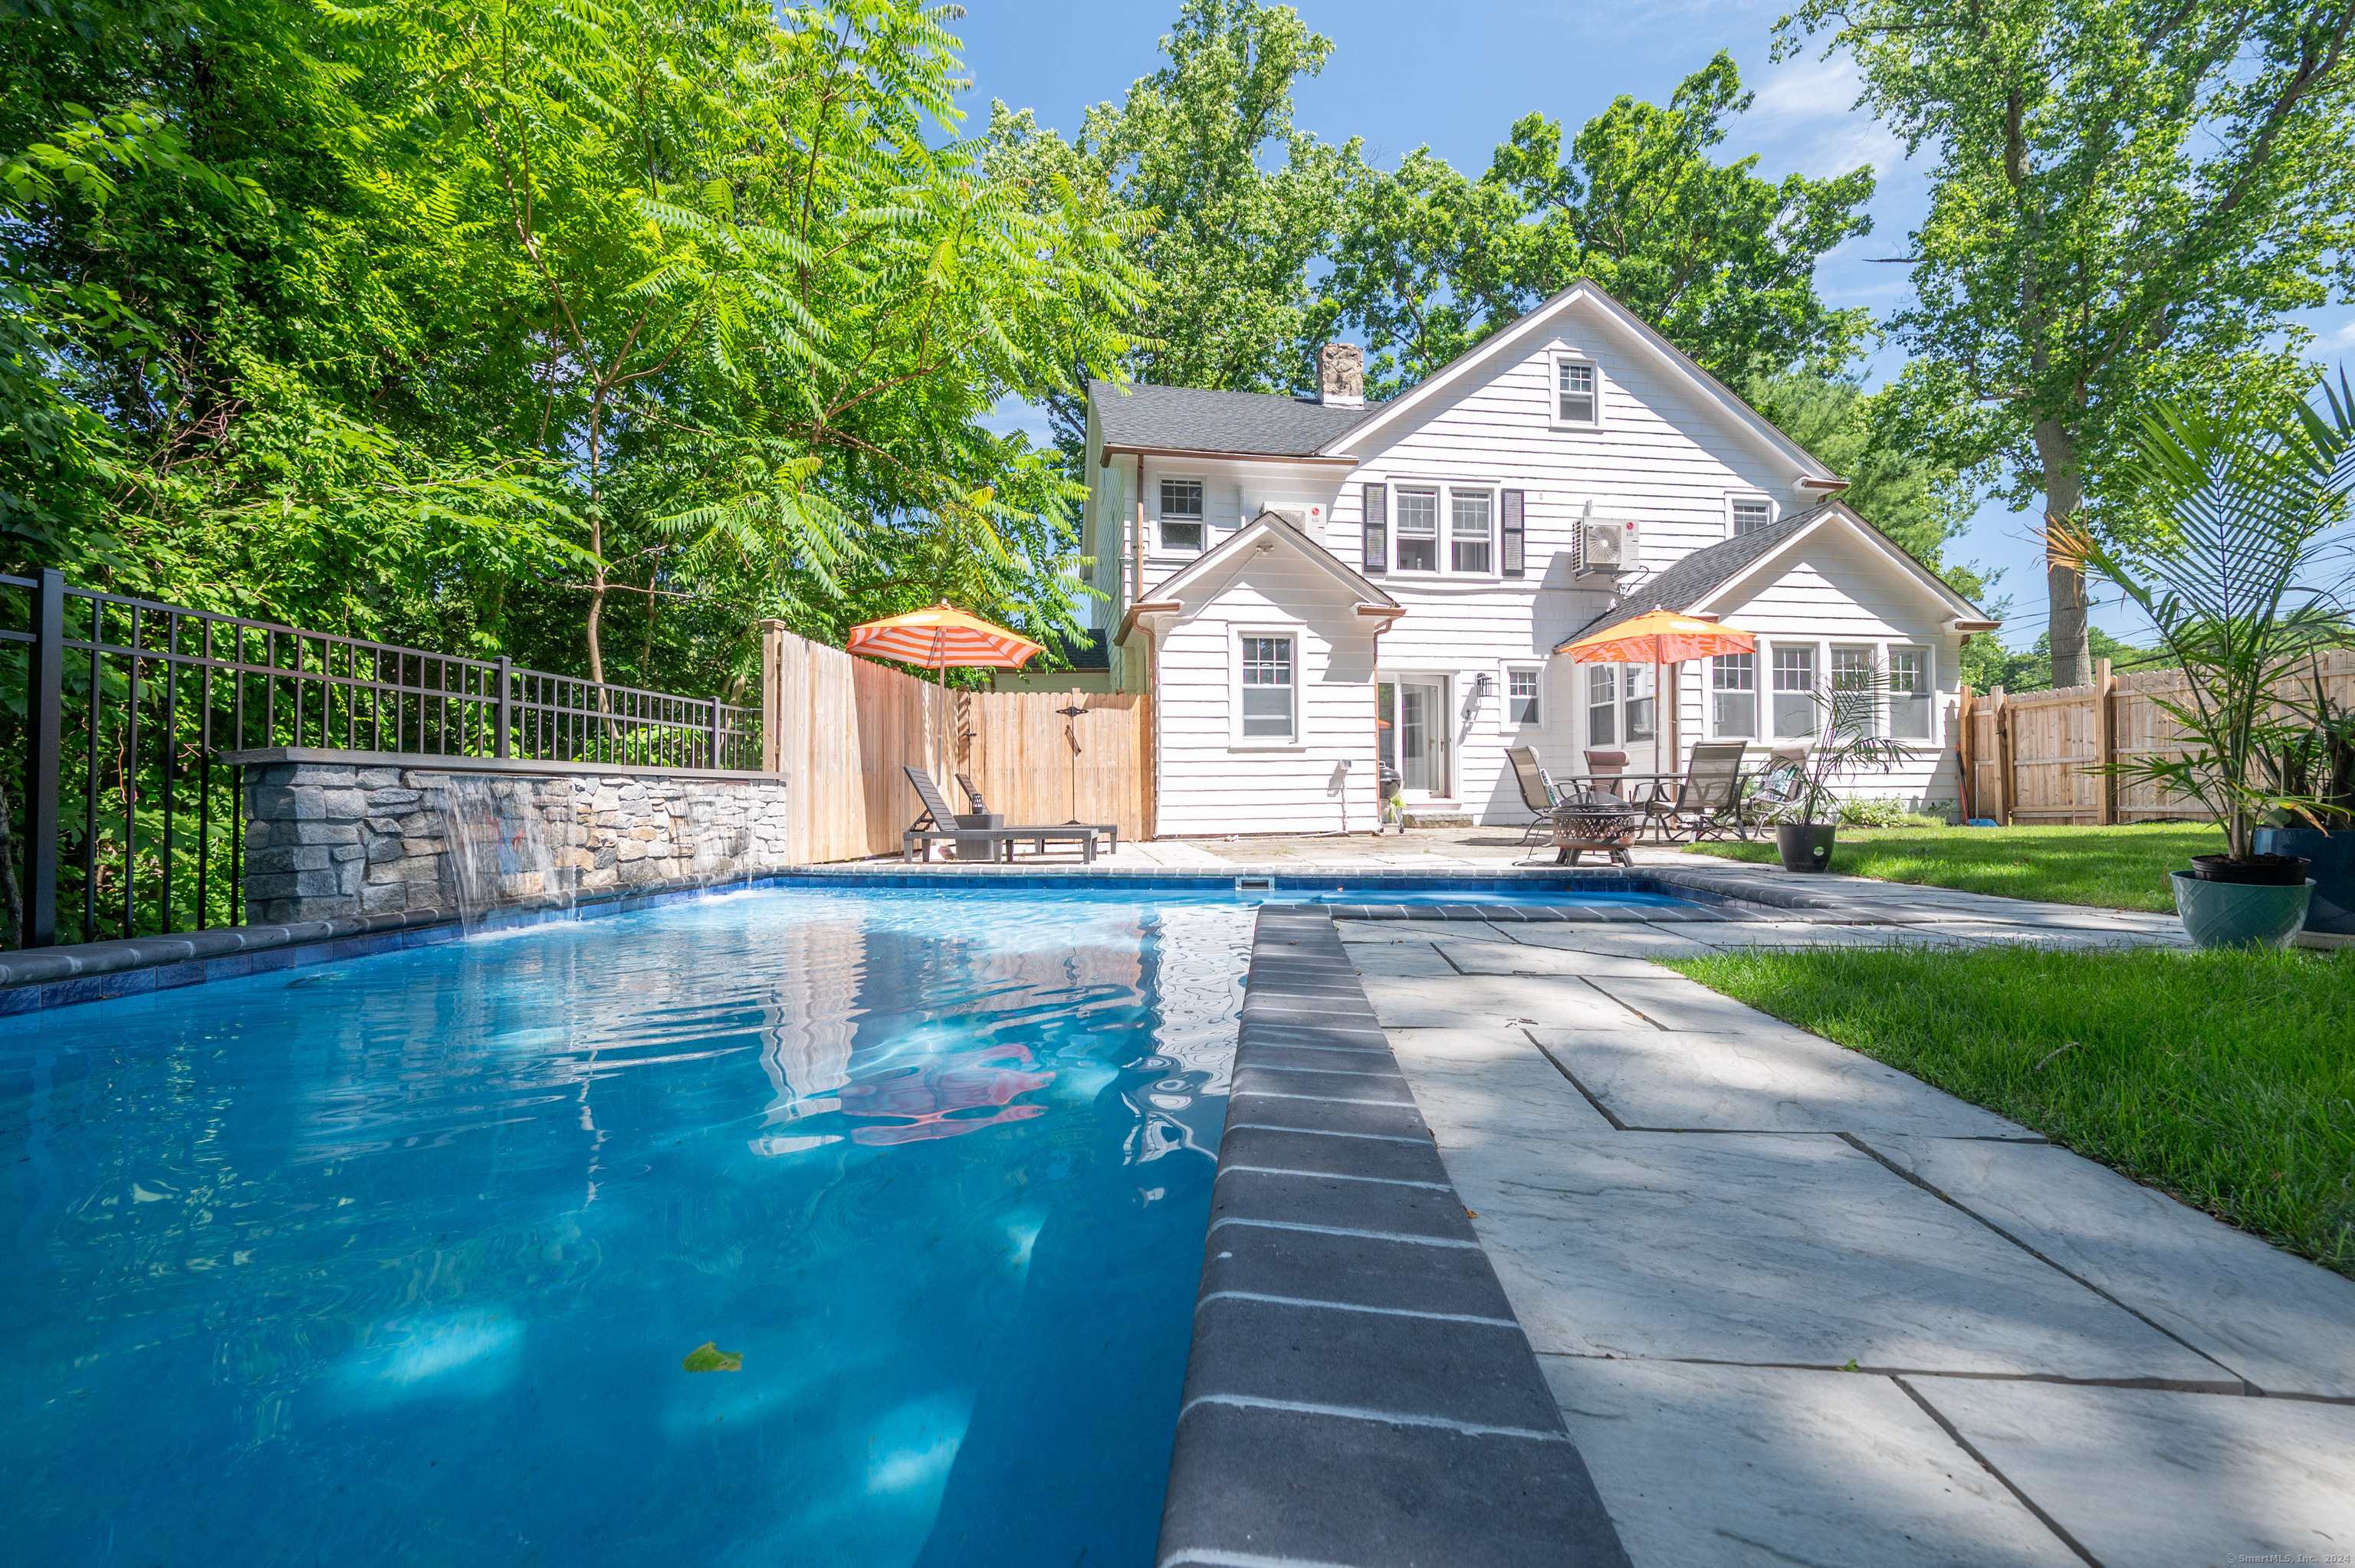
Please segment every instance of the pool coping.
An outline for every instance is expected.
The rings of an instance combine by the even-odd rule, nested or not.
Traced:
[[[685,898],[794,885],[1050,887],[1071,882],[1178,891],[1211,891],[1264,881],[1272,891],[1292,891],[1343,881],[1376,892],[1383,884],[1574,882],[1605,892],[1669,889],[1705,906],[1698,910],[1634,907],[1607,913],[1592,906],[1317,905],[1347,919],[1410,919],[1471,922],[1773,920],[1881,925],[1905,923],[1899,913],[1705,868],[1641,867],[1452,868],[1443,871],[1340,871],[1241,863],[1210,870],[1151,867],[911,865],[882,861],[784,866],[746,875],[674,878],[584,893],[502,910],[478,924],[486,932],[633,912]],[[0,1018],[457,940],[463,934],[460,911],[432,909],[308,922],[256,925],[0,952]]]
[[[1265,905],[1257,917],[1156,1560],[1159,1568],[1265,1563],[1399,1568],[1438,1563],[1490,1568],[1570,1563],[1626,1568],[1626,1553],[1340,941],[1329,906]]]

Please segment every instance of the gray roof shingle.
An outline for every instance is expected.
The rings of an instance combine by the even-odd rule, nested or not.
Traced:
[[[1089,391],[1108,445],[1183,451],[1228,452],[1278,456],[1310,456],[1376,411],[1380,404],[1353,408],[1329,408],[1311,400],[1274,395],[1132,384],[1124,390],[1103,381],[1090,381]]]
[[[1835,503],[1828,501],[1764,527],[1710,546],[1683,556],[1654,578],[1636,586],[1621,604],[1602,613],[1565,639],[1565,642],[1595,633],[1659,608],[1680,612],[1782,544]]]

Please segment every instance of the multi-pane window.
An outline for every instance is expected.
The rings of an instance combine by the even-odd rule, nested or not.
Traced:
[[[1719,738],[1749,738],[1757,735],[1756,654],[1749,652],[1716,656],[1711,662],[1712,714],[1713,732]]]
[[[1654,694],[1655,666],[1646,663],[1624,666],[1625,738],[1630,743],[1648,741],[1655,737],[1657,704]]]
[[[1773,650],[1772,675],[1774,734],[1778,736],[1811,736],[1820,728],[1814,696],[1816,689],[1816,649],[1811,646],[1776,645]]]
[[[1557,419],[1563,423],[1592,425],[1596,423],[1598,404],[1595,368],[1593,365],[1563,361],[1558,362]]]
[[[1849,646],[1832,649],[1832,680],[1836,717],[1843,730],[1864,735],[1880,735],[1880,690],[1882,685],[1873,648]]]
[[[1732,503],[1735,535],[1745,535],[1768,526],[1774,520],[1774,509],[1771,502],[1762,498],[1736,498]]]
[[[1167,551],[1199,552],[1203,546],[1203,482],[1198,479],[1164,478],[1159,481],[1161,547]]]
[[[1926,740],[1931,737],[1932,703],[1927,650],[1919,648],[1892,648],[1890,652],[1890,733],[1894,739]]]
[[[1452,490],[1451,494],[1450,536],[1451,569],[1455,572],[1483,574],[1489,572],[1492,532],[1492,495],[1487,491]]]
[[[1293,640],[1285,637],[1241,637],[1241,733],[1245,737],[1290,740],[1295,733]]]
[[[1509,723],[1516,726],[1539,726],[1541,721],[1540,685],[1540,672],[1534,669],[1515,669],[1508,672],[1507,715]]]
[[[1588,743],[1589,747],[1608,747],[1617,744],[1617,666],[1597,663],[1587,666]]]
[[[1401,487],[1397,493],[1394,514],[1396,568],[1401,571],[1437,571],[1437,554],[1439,500],[1437,489]]]

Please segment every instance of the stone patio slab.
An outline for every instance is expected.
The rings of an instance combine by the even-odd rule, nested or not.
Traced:
[[[1363,977],[1364,990],[1384,1028],[1439,1028],[1530,1022],[1595,1029],[1652,1027],[1642,1017],[1581,981],[1501,975],[1457,976],[1446,980],[1394,978],[1369,974]]]
[[[1508,1131],[1541,1139],[1568,1130],[1608,1131],[1610,1124],[1517,1029],[1397,1030],[1390,1036],[1401,1061],[1413,1054],[1410,1081],[1426,1121],[1435,1128],[1445,1126],[1450,1142],[1465,1147],[1489,1131]]]
[[[2355,1551],[2355,1408],[2289,1400],[2209,1396],[2115,1389],[1913,1379],[1913,1385],[1985,1457],[2106,1568],[2164,1568],[2233,1563],[2345,1563]]]
[[[1595,976],[1591,982],[1597,988],[1661,1030],[1702,1033],[1749,1034],[1794,1029],[1731,998],[1668,970],[1657,969],[1650,976]]]
[[[1368,979],[1411,979],[1444,977],[1454,978],[1461,973],[1426,939],[1383,945],[1368,944],[1349,952],[1349,960],[1358,974]]]
[[[1470,1140],[1440,1130],[1438,1148],[1532,1343],[1540,1351],[1891,1371],[1913,1370],[2108,1380],[2157,1380],[2238,1388],[2219,1368],[1838,1139],[1813,1135],[1547,1132],[1497,1125]],[[1401,1037],[1397,1054],[1420,1088],[1423,1057]]]
[[[2264,1243],[2064,1149],[1864,1135],[1872,1147],[1906,1171],[2267,1391],[2355,1398],[2355,1282]]]
[[[1489,975],[1529,975],[1573,978],[1593,974],[1649,975],[1660,972],[1647,959],[1524,944],[1512,941],[1442,941],[1432,946],[1457,973]]]
[[[1990,1568],[2078,1568],[2080,1560],[1890,1379],[1845,1373],[1546,1356],[1540,1360],[1572,1436],[1636,1568],[1712,1563],[1816,1564],[1842,1568],[1930,1563]]]
[[[1718,950],[1700,938],[1703,933],[1719,934],[1729,928],[1726,925],[1687,925],[1673,929],[1644,924],[1599,926],[1573,925],[1540,925],[1533,923],[1514,927],[1508,936],[1499,929],[1502,939],[1528,946],[1643,959],[1699,956]]]
[[[1945,1138],[2031,1138],[2028,1129],[1852,1051],[1778,1024],[1774,1030],[1740,1035],[1628,1031],[1535,1030],[1532,1038],[1557,1055],[1584,1090],[1632,1128],[1794,1132],[1874,1132]]]

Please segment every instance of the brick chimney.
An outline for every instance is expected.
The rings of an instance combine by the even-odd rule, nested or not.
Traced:
[[[1339,408],[1359,408],[1364,405],[1362,376],[1362,351],[1358,345],[1345,343],[1328,343],[1318,353],[1319,400],[1325,406]]]

